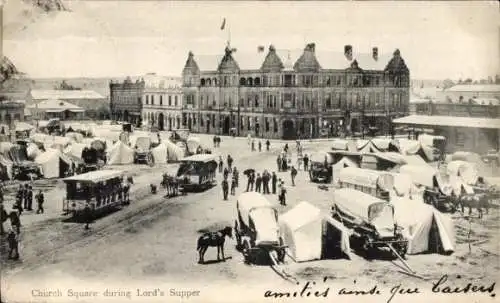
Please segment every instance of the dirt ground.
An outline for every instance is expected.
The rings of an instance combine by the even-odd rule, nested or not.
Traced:
[[[149,183],[159,184],[163,171],[176,171],[175,163],[151,168],[146,166],[134,165],[120,167],[135,177],[131,194],[133,202],[130,206],[97,220],[92,226],[90,231],[85,231],[81,224],[65,222],[61,212],[64,189],[62,181],[38,181],[34,188],[44,188],[46,192],[46,213],[42,215],[27,213],[20,217],[23,223],[20,247],[21,257],[19,261],[5,260],[6,245],[2,242],[2,292],[9,302],[25,302],[18,292],[20,288],[27,292],[34,287],[46,288],[48,281],[78,281],[78,285],[100,281],[108,281],[118,288],[135,281],[160,281],[164,283],[193,284],[207,286],[229,282],[243,290],[265,284],[265,289],[289,285],[268,266],[245,265],[241,255],[235,248],[235,239],[228,240],[225,249],[226,261],[202,265],[197,263],[196,240],[202,232],[216,230],[228,225],[234,226],[236,197],[244,190],[247,178],[242,177],[236,196],[230,196],[229,201],[223,201],[220,185],[204,192],[168,199],[161,193],[154,195],[149,194]],[[464,285],[470,282],[498,280],[500,268],[499,255],[499,208],[495,207],[480,221],[474,212],[470,222],[459,213],[452,215],[456,231],[456,246],[453,255],[425,254],[408,256],[407,263],[423,278],[418,278],[408,275],[397,261],[375,260],[369,261],[357,255],[351,260],[343,259],[296,263],[288,258],[285,270],[300,281],[320,281],[326,276],[337,285],[352,284],[355,279],[358,285],[396,285],[400,283],[410,286],[429,288],[430,283],[445,274]],[[276,156],[283,145],[273,141],[269,152],[251,152],[246,139],[224,137],[220,148],[214,150],[214,154],[232,155],[240,172],[248,168],[276,171]],[[289,173],[278,173],[279,177],[285,180],[288,190],[288,206],[278,206],[282,213],[302,201],[307,201],[325,210],[331,206],[331,191],[319,190],[317,184],[310,183],[307,173],[299,171],[295,187],[291,186]],[[328,149],[328,142],[303,142],[304,152],[308,154]],[[225,294],[219,301],[260,301],[261,295],[252,299],[241,294]],[[209,248],[205,260],[216,260],[216,248]],[[211,137],[199,135],[210,146]],[[278,204],[277,196],[268,196],[270,200]],[[25,295],[35,302],[40,299],[29,297],[29,293]],[[222,176],[217,173],[218,185]]]

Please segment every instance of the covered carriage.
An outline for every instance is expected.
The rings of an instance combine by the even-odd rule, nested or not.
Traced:
[[[406,254],[408,241],[403,236],[403,228],[396,223],[394,211],[394,206],[390,203],[354,189],[344,188],[336,190],[333,194],[333,198],[334,204],[332,208],[332,217],[340,222],[345,226],[353,231],[352,235],[353,239],[358,243],[360,248],[370,256],[375,256],[380,249],[389,248],[398,255],[402,257]]]
[[[284,260],[286,247],[280,235],[278,221],[278,213],[275,207],[262,194],[255,192],[245,192],[239,196],[236,204],[237,216],[235,223],[235,233],[238,247],[242,252],[247,263],[251,263],[258,260],[259,254],[263,253],[268,254],[273,253],[277,255],[277,259],[280,263]]]
[[[399,172],[410,176],[415,184],[424,188],[423,199],[425,203],[432,205],[438,209],[446,210],[451,212],[455,211],[455,207],[451,197],[453,189],[448,182],[444,180],[437,170],[431,167],[412,165],[404,165],[400,167]]]
[[[146,135],[142,135],[134,138],[133,142],[134,146],[134,163],[142,163],[150,165],[154,165],[154,161],[153,154],[151,151],[152,147],[152,140],[150,136]]]

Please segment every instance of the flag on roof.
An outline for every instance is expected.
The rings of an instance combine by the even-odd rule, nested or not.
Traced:
[[[226,23],[226,18],[224,18],[220,29],[223,30],[224,30]]]

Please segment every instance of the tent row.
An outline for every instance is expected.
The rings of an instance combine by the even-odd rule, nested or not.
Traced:
[[[351,252],[350,241],[351,231],[338,221],[323,213],[309,202],[303,201],[290,210],[279,217],[280,233],[288,250],[290,257],[296,262],[313,261],[333,257],[346,257],[351,260]],[[428,205],[401,198],[393,201],[395,218],[398,224],[402,226],[404,235],[408,242],[408,254],[416,254],[428,252],[448,254],[454,252],[455,241],[453,225],[451,219]]]

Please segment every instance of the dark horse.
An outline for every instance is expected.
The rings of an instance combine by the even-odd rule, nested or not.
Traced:
[[[221,260],[220,259],[219,255],[222,251],[222,258],[224,262],[225,260],[224,249],[225,237],[228,236],[232,239],[232,227],[228,226],[216,232],[208,232],[199,237],[197,243],[197,250],[199,253],[199,259],[198,263],[203,265],[204,261],[204,255],[209,247],[217,247],[217,261]]]

